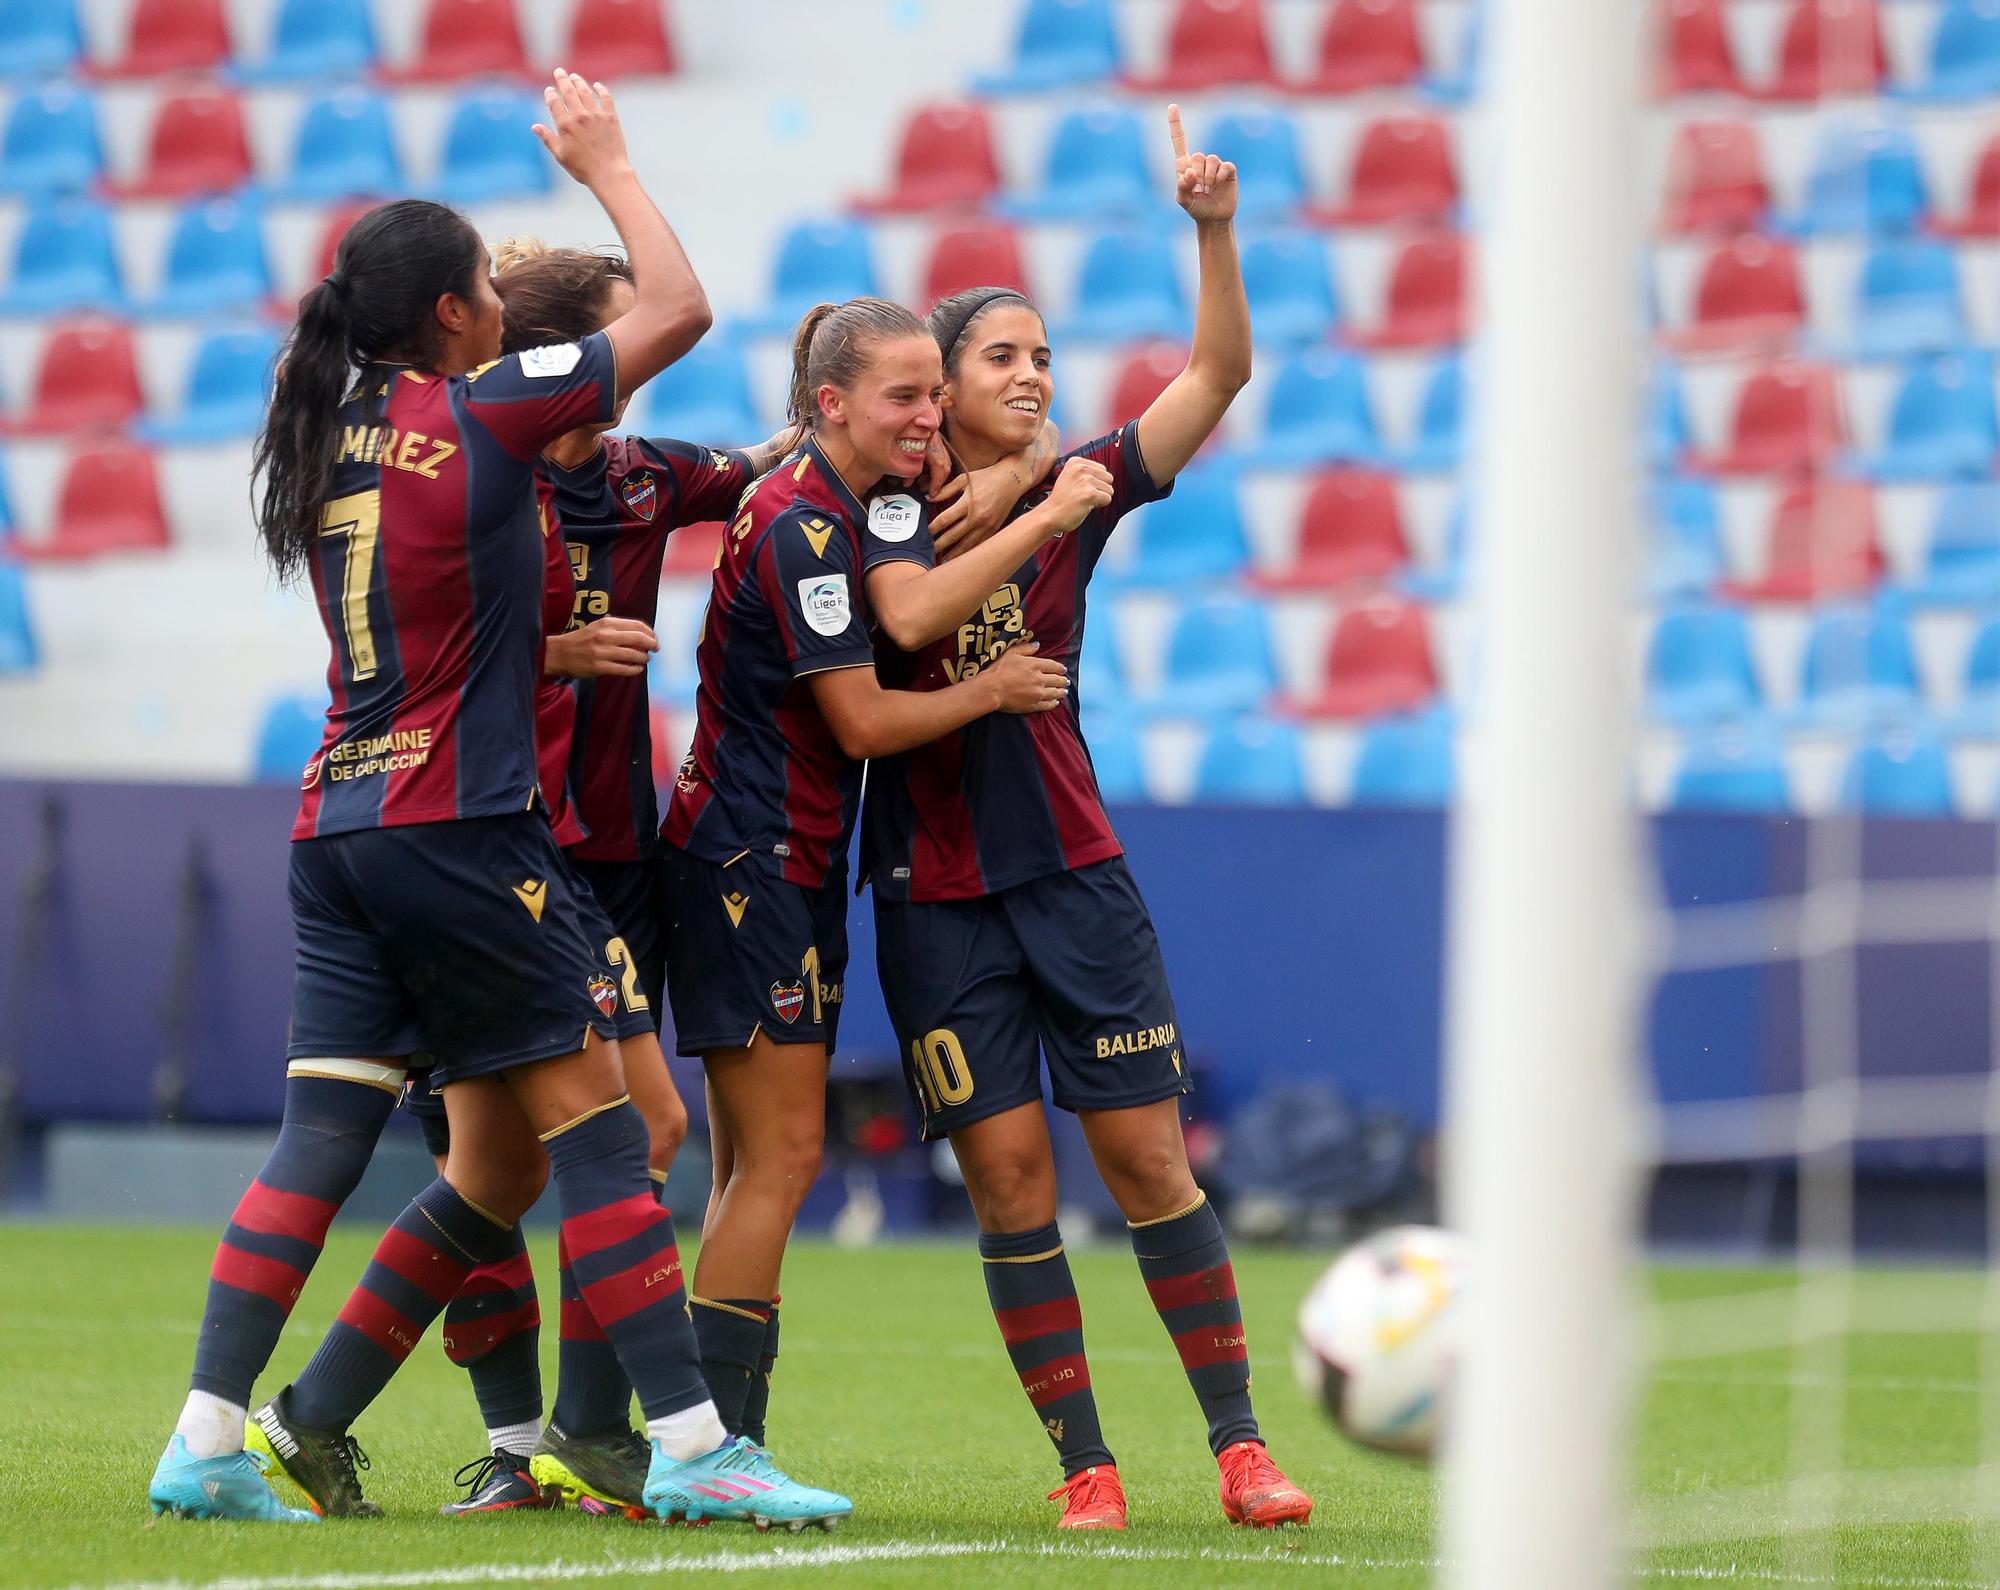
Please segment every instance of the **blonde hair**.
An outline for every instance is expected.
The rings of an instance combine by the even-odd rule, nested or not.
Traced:
[[[840,304],[820,303],[806,313],[795,332],[788,418],[794,423],[817,427],[821,415],[815,396],[822,385],[830,384],[845,390],[851,388],[868,366],[867,351],[877,343],[901,337],[929,337],[924,324],[904,306],[876,297],[859,297]]]
[[[532,347],[580,340],[601,327],[612,282],[633,280],[630,264],[616,253],[554,247],[531,235],[515,235],[502,240],[492,248],[494,286],[503,303],[503,352],[513,353]]]

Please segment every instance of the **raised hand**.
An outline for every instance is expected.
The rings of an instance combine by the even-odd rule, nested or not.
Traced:
[[[1234,219],[1239,195],[1235,164],[1211,154],[1189,152],[1178,104],[1168,105],[1168,126],[1176,163],[1176,202],[1199,224],[1222,224]]]
[[[570,177],[587,187],[608,176],[631,170],[624,132],[609,88],[557,67],[553,83],[542,90],[549,122],[533,124],[532,130]]]

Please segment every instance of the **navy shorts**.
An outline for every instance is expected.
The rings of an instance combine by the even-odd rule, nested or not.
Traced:
[[[575,1052],[592,1032],[609,1039],[650,1025],[635,970],[612,966],[602,912],[577,884],[541,812],[357,831],[292,844],[289,888],[299,948],[288,1056],[291,1060],[430,1057],[430,1087]]]
[[[1126,861],[1116,857],[969,900],[923,903],[876,899],[878,970],[887,1008],[901,1048],[906,1082],[922,1118],[923,1137],[933,1140],[1000,1112],[1041,1099],[1041,1056],[1046,1055],[1054,1103],[1069,1111],[1136,1107],[1190,1091],[1186,1056],[1155,930]]]
[[[611,951],[613,961],[636,968],[639,995],[652,1019],[649,1027],[656,1031],[665,996],[665,936],[658,863],[652,860],[598,861],[571,859],[572,873],[589,889],[608,922],[610,934],[620,941],[620,947]]]
[[[660,861],[669,997],[676,1033],[676,1052],[686,1057],[747,1046],[760,1028],[778,1043],[824,1044],[830,1055],[835,1046],[848,954],[844,877],[812,890],[751,869],[743,860],[727,865],[706,861],[665,845]]]

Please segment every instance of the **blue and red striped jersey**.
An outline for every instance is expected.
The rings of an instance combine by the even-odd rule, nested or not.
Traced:
[[[1125,513],[1170,494],[1173,483],[1156,484],[1144,465],[1134,421],[1069,453],[1100,462],[1112,474],[1113,499],[1071,532],[1046,543],[953,635],[915,654],[881,646],[877,667],[886,688],[936,691],[975,673],[1013,645],[1037,640],[1041,655],[1064,661],[1072,678],[1069,702],[1045,715],[992,714],[916,749],[870,764],[860,875],[886,898],[928,901],[973,898],[1123,853],[1103,806],[1077,716],[1076,681],[1084,631],[1087,585],[1112,531]],[[1054,471],[1015,506],[1015,518],[1047,498],[1056,477]]]
[[[862,504],[813,441],[809,440],[754,486],[722,539],[698,652],[697,724],[692,747],[680,767],[660,837],[691,854],[723,864],[749,857],[796,885],[815,888],[844,873],[859,796],[862,765],[846,757],[818,708],[806,678],[816,672],[873,664],[864,575],[880,563],[905,559],[928,564],[932,555],[919,501],[893,486]]]
[[[532,349],[450,379],[402,367],[371,367],[341,408],[339,450],[309,575],[332,652],[328,675],[331,698],[321,749],[305,769],[295,840],[369,828],[478,817],[529,808],[537,798],[535,697],[542,652],[545,555],[533,478],[533,465],[544,444],[579,425],[609,421],[616,401],[615,354],[599,332],[579,343]]]
[[[537,473],[547,485],[562,549],[562,611],[551,634],[609,616],[656,622],[665,540],[681,526],[728,518],[753,479],[749,458],[741,452],[710,449],[675,440],[617,435],[574,470],[543,460]],[[647,679],[642,675],[578,679],[556,684],[570,704],[558,751],[580,831],[568,844],[579,858],[610,861],[642,859],[653,853],[660,821],[653,779]]]
[[[539,466],[535,478],[540,528],[544,552],[543,618],[544,662],[538,670],[535,711],[538,780],[557,844],[567,849],[581,842],[585,835],[569,783],[569,757],[576,715],[576,702],[567,679],[546,673],[546,639],[567,630],[573,607],[573,583],[562,531],[554,513],[553,489]]]

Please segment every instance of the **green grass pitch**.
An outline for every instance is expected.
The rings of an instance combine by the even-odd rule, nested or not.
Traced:
[[[1324,1258],[1246,1249],[1235,1256],[1257,1374],[1258,1411],[1274,1453],[1319,1504],[1311,1528],[1257,1536],[1223,1523],[1196,1407],[1122,1243],[1074,1253],[1103,1422],[1129,1491],[1133,1527],[1121,1536],[1060,1537],[1052,1528],[1052,1456],[1007,1369],[969,1241],[848,1251],[802,1243],[786,1267],[786,1328],[769,1429],[778,1457],[802,1477],[851,1492],[857,1514],[838,1535],[760,1536],[740,1526],[685,1531],[548,1512],[452,1522],[435,1516],[456,1466],[481,1454],[480,1428],[465,1380],[429,1339],[356,1430],[374,1463],[364,1480],[389,1517],[285,1529],[149,1520],[144,1489],[184,1390],[214,1231],[0,1227],[0,1586],[229,1585],[234,1590],[337,1590],[495,1583],[636,1586],[669,1574],[726,1569],[767,1584],[1013,1585],[1087,1582],[1092,1586],[1300,1583],[1401,1587],[1430,1583],[1436,1559],[1434,1485],[1427,1469],[1346,1447],[1295,1390],[1287,1360],[1292,1310]],[[1795,1398],[1827,1383],[1822,1360],[1777,1351],[1667,1360],[1635,1415],[1635,1576],[1645,1583],[1818,1584],[1904,1590],[1956,1590],[1985,1582],[1967,1514],[1978,1441],[1977,1275],[1864,1275],[1859,1324],[1893,1329],[1848,1337],[1841,1418],[1848,1480],[1837,1530],[1785,1536],[1786,1441]],[[267,1391],[302,1363],[364,1262],[372,1237],[350,1227],[336,1233],[281,1345]],[[1765,1272],[1675,1269],[1658,1272],[1654,1290],[1672,1305],[1760,1290],[1782,1309],[1787,1277]],[[554,1375],[553,1238],[539,1235],[548,1386]]]

